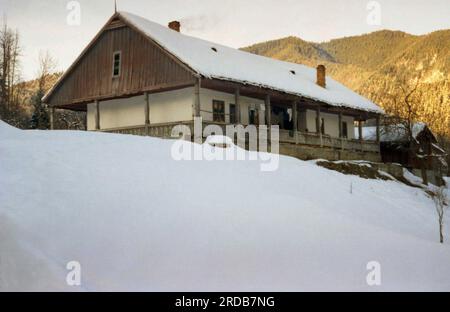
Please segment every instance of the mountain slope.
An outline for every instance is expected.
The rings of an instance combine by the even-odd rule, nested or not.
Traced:
[[[364,35],[342,38],[323,43],[306,42],[298,38],[292,37],[256,44],[242,49],[249,52],[292,62],[300,63],[311,66],[325,63],[329,75],[359,93],[386,108],[392,105],[392,95],[397,94],[399,89],[398,84],[405,84],[410,87],[415,84],[415,79],[419,79],[418,94],[420,94],[420,101],[423,105],[420,112],[421,119],[429,124],[433,130],[439,134],[450,136],[450,30],[437,31],[423,36],[415,36],[403,32],[383,30]]]
[[[248,160],[249,151],[236,150],[245,154],[247,161],[176,161],[170,156],[174,141],[154,138],[79,131],[25,131],[14,129],[0,122],[0,290],[69,290],[204,291],[258,291],[355,290],[359,291],[402,290],[450,290],[450,244],[438,244],[437,218],[432,199],[422,190],[393,181],[369,180],[324,169],[312,163],[281,156],[278,171],[260,172],[261,161]],[[81,266],[81,285],[77,287],[66,285],[66,263],[77,260]],[[377,261],[381,266],[381,286],[370,286],[366,283],[367,263]],[[194,144],[186,142],[181,147],[191,148]],[[446,239],[450,233],[446,225]]]

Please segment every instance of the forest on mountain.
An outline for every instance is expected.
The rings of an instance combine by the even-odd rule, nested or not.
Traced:
[[[394,107],[403,91],[415,89],[414,94],[417,104],[417,121],[426,122],[433,131],[445,142],[450,138],[450,30],[436,31],[425,35],[417,36],[398,31],[384,30],[362,35],[342,38],[321,43],[308,42],[296,37],[289,37],[260,43],[241,49],[249,52],[273,58],[315,67],[319,64],[324,64],[327,69],[327,74],[356,92],[367,97],[384,108],[389,113],[394,111]]]

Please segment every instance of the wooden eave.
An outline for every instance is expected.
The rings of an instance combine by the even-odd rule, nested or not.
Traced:
[[[63,109],[67,109],[79,111],[86,111],[86,105],[95,101],[103,101],[122,98],[127,98],[140,95],[147,93],[155,93],[159,92],[170,91],[184,88],[194,86],[195,82],[190,83],[161,84],[147,88],[143,88],[139,90],[135,90],[123,93],[116,93],[112,95],[98,96],[94,96],[77,99],[74,99],[71,104],[55,105],[52,107]]]
[[[303,108],[312,109],[316,110],[318,106],[328,112],[342,113],[344,115],[353,117],[357,120],[368,120],[382,114],[355,109],[350,107],[342,106],[334,106],[324,102],[298,95],[288,93],[268,88],[261,87],[250,84],[245,84],[245,83],[219,79],[215,78],[212,79],[206,78],[201,79],[201,87],[233,94],[237,88],[240,90],[240,95],[264,100],[267,94],[269,95],[272,102],[290,106],[294,102],[300,103]]]

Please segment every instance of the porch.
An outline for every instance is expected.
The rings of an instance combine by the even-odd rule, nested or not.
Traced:
[[[355,154],[350,159],[364,159],[366,153],[370,159],[380,159],[379,136],[379,114],[351,108],[334,106],[300,96],[295,96],[269,89],[223,81],[204,79],[199,79],[191,86],[181,85],[170,90],[158,90],[130,95],[126,98],[117,98],[97,100],[82,107],[88,111],[89,130],[125,134],[170,138],[174,125],[184,125],[190,128],[193,141],[195,117],[203,117],[202,130],[212,124],[221,126],[224,135],[226,125],[254,125],[258,131],[261,126],[269,127],[276,124],[279,128],[280,153],[302,158],[348,159],[346,152]],[[377,135],[374,141],[362,140],[362,123],[369,119],[377,119]],[[354,127],[358,127],[358,139],[354,133]],[[300,156],[307,150],[312,151],[306,156]],[[129,119],[124,121],[123,116]]]
[[[330,135],[324,135],[317,133],[280,129],[279,132],[279,143],[313,147],[328,148],[339,150],[363,152],[379,153],[379,144],[375,141],[366,141],[366,140],[331,137]],[[188,121],[154,124],[145,124],[136,126],[115,128],[97,130],[97,131],[132,135],[149,136],[162,138],[173,139],[171,135],[173,127],[177,125],[185,125],[189,127],[192,136],[194,132],[194,122],[190,120]],[[226,134],[226,124],[208,121],[202,121],[202,133],[207,125],[217,125],[221,127],[224,135]],[[259,131],[259,127],[255,128]]]

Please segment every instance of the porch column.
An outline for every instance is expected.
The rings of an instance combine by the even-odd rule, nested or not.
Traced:
[[[194,94],[193,109],[192,113],[193,117],[193,121],[197,117],[201,117],[200,112],[200,93],[201,83],[201,79],[200,77],[196,79],[194,87]],[[203,123],[196,125],[194,121],[192,125],[191,131],[192,131],[191,135],[193,142],[197,143],[198,144],[202,144],[203,142]]]
[[[149,93],[147,92],[146,91],[144,95],[145,97],[145,124],[148,125],[150,124],[150,115],[149,98]]]
[[[193,113],[193,117],[200,117],[200,92],[201,78],[198,78],[195,83],[194,90],[194,102]]]
[[[362,126],[363,122],[362,119],[359,119],[358,124],[358,137],[359,141],[363,142],[361,141],[363,141]]]
[[[298,122],[297,105],[297,101],[293,101],[292,104],[293,108],[292,110],[293,116],[292,121],[293,119],[293,127],[295,143],[297,144],[298,142]]]
[[[149,135],[150,133],[150,127],[149,129],[150,121],[150,115],[149,98],[149,93],[147,92],[146,91],[144,95],[145,97],[145,124],[146,134]]]
[[[320,105],[318,105],[316,111],[316,131],[319,135],[320,141],[320,146],[323,146],[323,141],[321,127],[321,112]]]
[[[51,106],[50,109],[50,129],[53,130],[54,130],[54,122],[55,112],[55,108]]]
[[[235,91],[235,108],[236,122],[237,124],[241,124],[241,115],[240,98],[240,90],[238,86]]]
[[[378,114],[376,117],[376,142],[379,143],[380,141],[380,117]]]
[[[363,122],[362,118],[361,117],[358,121],[358,137],[360,145],[360,148],[362,152],[364,151],[363,140],[362,128]]]
[[[272,127],[271,120],[271,106],[270,95],[267,94],[265,98],[265,109],[266,121],[266,125],[268,129],[268,142],[270,146],[271,140],[271,125]]]
[[[342,151],[344,148],[344,144],[343,133],[342,116],[342,112],[339,112],[338,118],[339,128],[339,136],[341,148]]]
[[[271,106],[270,95],[266,95],[265,100],[265,110],[266,120],[266,124],[269,128],[270,130],[271,122]]]
[[[97,99],[94,104],[95,106],[95,130],[100,130],[100,109],[99,102]]]

